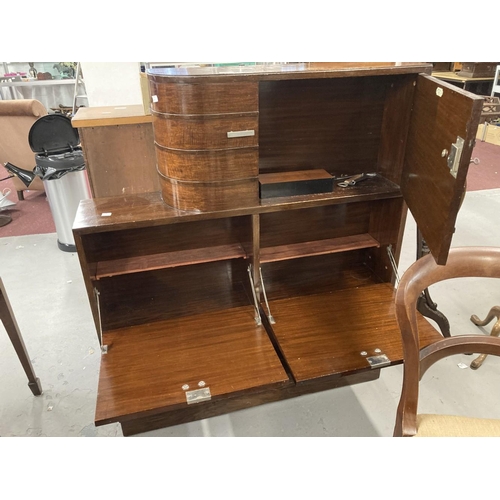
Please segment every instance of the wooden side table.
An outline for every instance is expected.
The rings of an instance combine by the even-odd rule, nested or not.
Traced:
[[[490,95],[491,90],[494,78],[492,77],[467,77],[461,76],[454,72],[432,72],[432,76],[452,84],[467,91],[472,92],[478,95]]]
[[[156,168],[156,158],[151,115],[145,115],[143,105],[117,106],[80,108],[72,120],[73,127],[78,129],[82,147],[85,157],[88,176],[93,198],[146,193],[160,190],[159,179]]]
[[[35,396],[42,395],[42,387],[40,381],[36,376],[30,360],[23,340],[9,301],[2,281],[0,277],[0,318],[14,347],[29,381],[28,385]]]

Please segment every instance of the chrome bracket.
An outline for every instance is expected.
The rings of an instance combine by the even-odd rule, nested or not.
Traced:
[[[399,285],[400,279],[396,262],[392,249],[392,244],[387,245],[387,252],[389,260],[395,276],[396,284],[397,285]]]
[[[255,289],[255,285],[252,276],[252,267],[250,264],[247,269],[247,270],[249,277],[250,285],[254,301],[255,317],[255,322],[259,327],[262,323],[261,316],[260,318],[259,306]]]
[[[187,404],[192,404],[201,402],[211,400],[211,393],[209,387],[205,387],[203,388],[185,392]]]
[[[457,176],[458,169],[460,162],[465,141],[461,137],[457,136],[457,142],[451,145],[451,150],[447,158],[447,163],[450,170],[451,175],[456,178]]]
[[[100,344],[101,354],[106,354],[108,351],[108,347],[107,345],[103,345],[102,326],[101,316],[100,301],[100,293],[98,289],[94,287],[94,295],[96,300],[97,306],[98,317],[99,323],[97,331],[99,342]]]
[[[259,272],[260,276],[261,286],[268,313],[268,317],[269,321],[271,324],[275,324],[276,322],[272,314],[271,313],[268,301],[263,278],[261,269],[259,266]]]
[[[250,264],[247,269],[248,273],[253,296],[254,300],[255,314],[256,314],[255,319],[258,326],[262,324],[259,311],[259,303],[257,298],[256,287],[252,277],[252,265]],[[266,306],[268,315],[269,322],[274,325],[276,322],[271,312],[266,292],[261,268],[259,266],[260,285]]]

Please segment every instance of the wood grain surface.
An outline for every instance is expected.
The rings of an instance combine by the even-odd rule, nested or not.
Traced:
[[[356,235],[320,240],[306,242],[265,248],[261,249],[261,255],[260,262],[265,263],[298,258],[341,252],[380,246],[379,242],[377,241],[368,234],[356,234]]]
[[[266,173],[312,169],[324,169],[334,175],[352,175],[362,172],[376,172],[385,96],[390,80],[383,77],[322,80],[261,82],[259,96],[259,129],[260,173]]]
[[[187,266],[174,267],[139,273],[124,274],[102,279],[96,282],[100,289],[102,327],[104,332],[116,329],[159,321],[175,319],[192,315],[224,310],[252,304],[253,300],[249,285],[247,270],[248,263],[243,259],[239,258],[232,260],[224,260]]]
[[[377,177],[348,188],[335,188],[332,193],[324,193],[312,195],[296,196],[256,201],[255,205],[247,207],[238,207],[222,211],[198,212],[184,212],[171,207],[164,203],[159,192],[84,200],[80,203],[73,226],[73,231],[78,234],[84,234],[110,231],[120,231],[124,229],[161,226],[167,224],[173,224],[182,221],[206,220],[244,215],[259,214],[283,211],[292,211],[301,209],[333,205],[348,205],[359,202],[374,200],[397,198],[401,197],[399,186],[381,177]]]
[[[152,125],[148,122],[140,124],[127,124],[116,126],[99,126],[83,128],[79,131],[93,197],[98,198],[148,192],[159,191],[160,187],[156,169],[156,157]]]
[[[465,183],[471,155],[474,144],[483,101],[482,97],[462,91],[452,85],[428,76],[419,76],[417,83],[402,180],[401,187],[404,197],[429,248],[439,264],[445,264],[455,228],[455,222],[465,188]],[[447,160],[453,144],[457,142],[457,136],[465,141],[457,177],[451,175]]]
[[[363,77],[375,75],[394,75],[418,73],[431,73],[433,64],[427,63],[400,62],[305,62],[304,63],[278,64],[264,64],[252,66],[195,67],[179,68],[154,68],[147,71],[148,79],[158,82],[172,82],[185,83],[193,81],[198,83],[237,82],[251,82],[300,79],[300,80],[315,79],[338,79],[352,77]]]
[[[257,177],[253,178],[224,181],[204,182],[197,182],[181,181],[173,179],[160,175],[160,183],[163,201],[168,205],[180,210],[209,212],[215,210],[225,210],[238,208],[255,206],[258,199],[258,182]]]
[[[151,123],[152,119],[151,115],[146,115],[142,104],[140,105],[108,106],[98,107],[82,107],[78,109],[75,115],[72,119],[72,124],[74,128],[100,127],[106,126],[125,125],[147,123]]]
[[[155,142],[159,145],[164,147],[185,150],[213,149],[250,147],[258,145],[259,129],[258,113],[243,113],[233,114],[184,116],[180,115],[167,115],[153,112],[153,125]],[[254,130],[254,136],[229,138],[227,132]]]
[[[364,369],[370,368],[363,351],[369,356],[376,355],[375,348],[388,356],[392,364],[401,363],[403,356],[400,331],[395,318],[393,289],[390,284],[377,284],[369,286],[362,286],[329,293],[294,297],[270,302],[271,311],[276,321],[272,328],[291,368],[295,379],[301,381],[327,376],[337,373],[351,373]],[[442,336],[422,317],[420,322],[422,346]]]
[[[188,181],[219,181],[241,179],[258,176],[259,169],[258,162],[258,147],[252,147],[210,150],[202,150],[190,151],[170,149],[157,145],[156,149],[157,167],[161,174],[172,179]]]
[[[394,312],[393,273],[387,251],[390,246],[397,262],[401,246],[407,202],[438,262],[446,259],[481,107],[481,99],[419,73],[430,73],[430,65],[418,63],[308,63],[238,68],[189,68],[150,71],[148,78],[154,96],[151,137],[158,169],[154,174],[162,191],[92,199],[81,202],[73,228],[95,322],[102,321],[103,339],[109,350],[102,361],[95,423],[122,422],[124,434],[197,419],[336,386],[347,377],[377,378],[379,369],[370,367],[366,356],[385,353],[393,366],[403,361],[401,338]],[[309,176],[321,168],[331,177],[373,172],[377,175],[346,189],[335,183],[329,193],[258,199],[258,176]],[[460,135],[466,142],[457,178],[451,177],[444,153]],[[195,390],[202,382],[211,390],[212,400],[187,406],[184,384]],[[442,336],[425,319],[419,318],[423,346]],[[257,326],[249,273],[255,285],[263,326]],[[228,131],[254,130],[252,137],[227,138]],[[263,293],[264,285],[275,324],[268,320]],[[105,174],[114,148],[98,162]],[[135,158],[136,170],[149,169],[147,161]],[[100,310],[93,297],[94,286],[100,292]]]
[[[152,110],[163,113],[174,114],[213,114],[247,112],[258,112],[258,84],[254,82],[230,83],[214,83],[200,84],[160,82],[150,79],[150,95],[156,96],[151,105]]]
[[[108,346],[108,353],[102,357],[95,422],[101,424],[129,419],[135,416],[186,406],[186,392],[182,387],[187,384],[190,390],[198,389],[201,380],[209,390],[214,401],[255,388],[282,386],[289,381],[263,327],[255,324],[253,308],[249,306],[220,312],[190,316],[185,318],[105,333],[105,341]]]

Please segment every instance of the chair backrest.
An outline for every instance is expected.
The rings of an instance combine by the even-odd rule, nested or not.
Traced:
[[[491,93],[492,98],[496,93],[500,95],[500,65],[497,65]]]
[[[32,171],[35,166],[35,156],[30,147],[28,140],[29,131],[34,122],[42,116],[47,115],[47,110],[41,102],[31,99],[22,99],[18,100],[0,100],[0,163],[4,164],[9,162],[23,169]]]
[[[403,388],[397,412],[394,436],[415,436],[416,429],[419,382],[424,373],[433,363],[447,356],[462,353],[480,353],[500,355],[500,338],[475,334],[443,338],[421,350],[418,334],[416,303],[421,293],[432,284],[452,278],[467,277],[485,277],[500,278],[500,247],[464,247],[451,249],[446,266],[439,266],[430,254],[415,262],[404,274],[398,286],[395,301],[397,320],[401,331],[404,359]]]

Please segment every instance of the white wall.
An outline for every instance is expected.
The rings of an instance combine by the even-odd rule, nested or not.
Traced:
[[[92,107],[142,104],[142,97],[140,83],[140,62],[81,62],[81,66],[88,100],[88,105]]]

